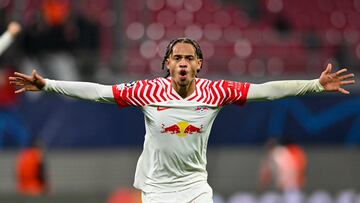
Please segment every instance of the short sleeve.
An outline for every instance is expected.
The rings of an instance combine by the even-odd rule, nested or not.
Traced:
[[[138,80],[140,81],[135,81],[127,83],[123,83],[115,85],[112,86],[112,89],[115,100],[117,103],[119,107],[136,106],[140,107],[143,106],[147,105],[148,102],[146,101],[145,97],[148,84],[148,80]]]
[[[250,83],[237,82],[224,80],[222,84],[223,89],[225,92],[225,99],[222,105],[235,104],[240,105],[244,105],[246,102],[248,92],[250,85]]]

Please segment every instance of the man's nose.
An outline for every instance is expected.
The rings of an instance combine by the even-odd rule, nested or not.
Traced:
[[[184,58],[180,60],[179,65],[181,67],[187,67],[188,63],[187,64],[186,58],[185,60]]]

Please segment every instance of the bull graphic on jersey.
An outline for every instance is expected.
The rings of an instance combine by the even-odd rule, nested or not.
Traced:
[[[161,133],[175,134],[180,137],[184,137],[190,134],[201,133],[203,128],[203,125],[200,126],[200,128],[193,125],[185,121],[181,121],[177,123],[166,127],[165,124],[162,124],[162,129]]]

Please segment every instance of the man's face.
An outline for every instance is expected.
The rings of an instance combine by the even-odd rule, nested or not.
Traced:
[[[199,59],[195,53],[195,49],[192,44],[186,43],[178,43],[173,47],[173,51],[172,53],[167,60],[167,66],[170,72],[170,76],[171,76],[173,81],[179,86],[188,86],[193,81],[194,81],[196,73],[200,69],[202,61],[203,60]]]

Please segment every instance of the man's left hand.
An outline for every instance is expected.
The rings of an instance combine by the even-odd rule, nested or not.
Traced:
[[[343,86],[350,85],[355,83],[354,77],[353,73],[344,74],[348,71],[346,70],[348,69],[344,68],[335,72],[332,72],[332,64],[329,63],[326,68],[321,74],[320,78],[319,79],[320,84],[323,86],[325,91],[331,91],[335,92],[337,91],[344,94],[350,94],[350,92],[344,89]]]

